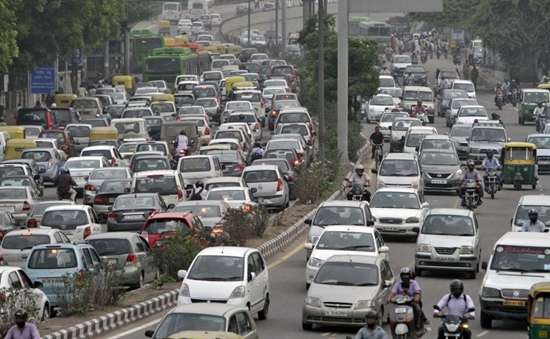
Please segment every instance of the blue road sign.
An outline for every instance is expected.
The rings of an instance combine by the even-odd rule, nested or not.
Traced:
[[[55,90],[55,76],[56,76],[54,67],[37,67],[32,71],[31,76],[31,93],[36,94],[52,94]]]

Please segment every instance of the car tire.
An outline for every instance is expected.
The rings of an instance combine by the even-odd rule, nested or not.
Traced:
[[[44,306],[44,309],[41,316],[41,321],[45,321],[49,319],[51,317],[50,308],[49,304],[47,302]]]
[[[481,310],[480,321],[481,328],[486,329],[491,329],[492,327],[492,317],[488,314],[482,311]]]
[[[267,294],[265,299],[264,306],[262,310],[258,312],[258,319],[261,320],[266,320],[269,312],[270,301],[269,294]]]
[[[308,323],[304,322],[302,322],[302,329],[305,331],[312,331],[313,327],[313,324]]]

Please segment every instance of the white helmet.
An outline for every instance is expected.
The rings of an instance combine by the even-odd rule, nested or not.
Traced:
[[[354,169],[357,171],[361,170],[365,171],[363,170],[365,169],[363,165],[359,164],[357,165],[356,165]]]

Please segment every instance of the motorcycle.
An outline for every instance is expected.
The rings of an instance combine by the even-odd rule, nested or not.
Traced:
[[[519,100],[519,91],[515,88],[513,88],[510,92],[509,96],[509,100],[513,107],[516,107]]]
[[[497,170],[495,169],[489,169],[486,174],[485,179],[485,190],[491,197],[491,199],[495,199],[494,198],[495,193],[499,190],[499,186]]]
[[[478,192],[478,185],[476,181],[472,179],[466,179],[465,183],[464,184],[464,190],[463,205],[467,208],[471,210],[472,210],[479,206],[480,198]]]
[[[394,298],[392,302],[395,306],[392,312],[389,313],[389,318],[392,337],[395,339],[402,339],[417,338],[414,322],[414,313],[412,305],[411,307],[412,298],[405,295],[401,295]]]
[[[67,200],[71,201],[76,202],[77,193],[75,189],[77,188],[73,186],[70,191],[62,193],[61,194],[58,190],[57,195],[57,199],[60,200]]]
[[[421,61],[424,65],[427,61],[428,57],[427,53],[423,51],[421,54]]]
[[[463,334],[464,330],[469,328],[469,325],[467,321],[467,317],[447,314],[448,315],[442,315],[437,317],[442,318],[443,323],[444,337],[445,339],[454,338],[458,339],[463,338]]]
[[[355,201],[367,201],[369,200],[369,196],[367,193],[367,187],[363,186],[358,183],[351,183],[349,179],[347,177],[345,180],[347,185],[343,188],[351,187],[347,195],[348,200]]]

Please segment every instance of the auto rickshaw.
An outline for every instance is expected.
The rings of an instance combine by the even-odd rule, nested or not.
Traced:
[[[0,126],[0,132],[7,132],[12,139],[24,139],[26,138],[25,127],[21,126],[6,125],[4,126]]]
[[[15,160],[21,158],[21,154],[23,150],[28,149],[37,148],[36,140],[32,139],[21,139],[15,138],[7,141],[6,144],[5,152],[4,156],[4,160]]]
[[[528,339],[546,339],[550,338],[550,282],[541,282],[532,285],[529,291],[528,296]]]
[[[114,75],[112,78],[112,82],[113,86],[120,85],[124,86],[127,91],[131,94],[133,94],[135,87],[135,80],[133,76],[129,75]]]
[[[159,94],[153,94],[151,97],[151,101],[154,102],[167,101],[171,102],[175,102],[175,99],[173,94],[161,93]]]
[[[502,150],[502,184],[512,185],[516,190],[520,190],[523,185],[531,185],[534,190],[536,188],[538,179],[537,175],[536,156],[536,147],[534,144],[525,142],[510,142],[505,144]]]
[[[242,76],[230,76],[232,77],[227,77],[225,80],[225,84],[226,96],[229,98],[233,90],[233,85],[240,82],[244,82],[247,80]]]
[[[57,107],[62,108],[67,108],[71,107],[72,103],[77,97],[77,95],[68,93],[63,93],[59,94],[54,95],[54,101]]]
[[[257,89],[253,82],[248,81],[244,81],[242,82],[238,82],[233,84],[233,91],[244,90],[255,90]]]
[[[114,127],[93,127],[90,132],[89,140],[90,144],[94,142],[106,140],[112,140],[117,141],[119,136],[118,134],[118,130]]]
[[[541,83],[536,87],[539,89],[541,89],[550,90],[550,82],[544,82],[546,83]]]

